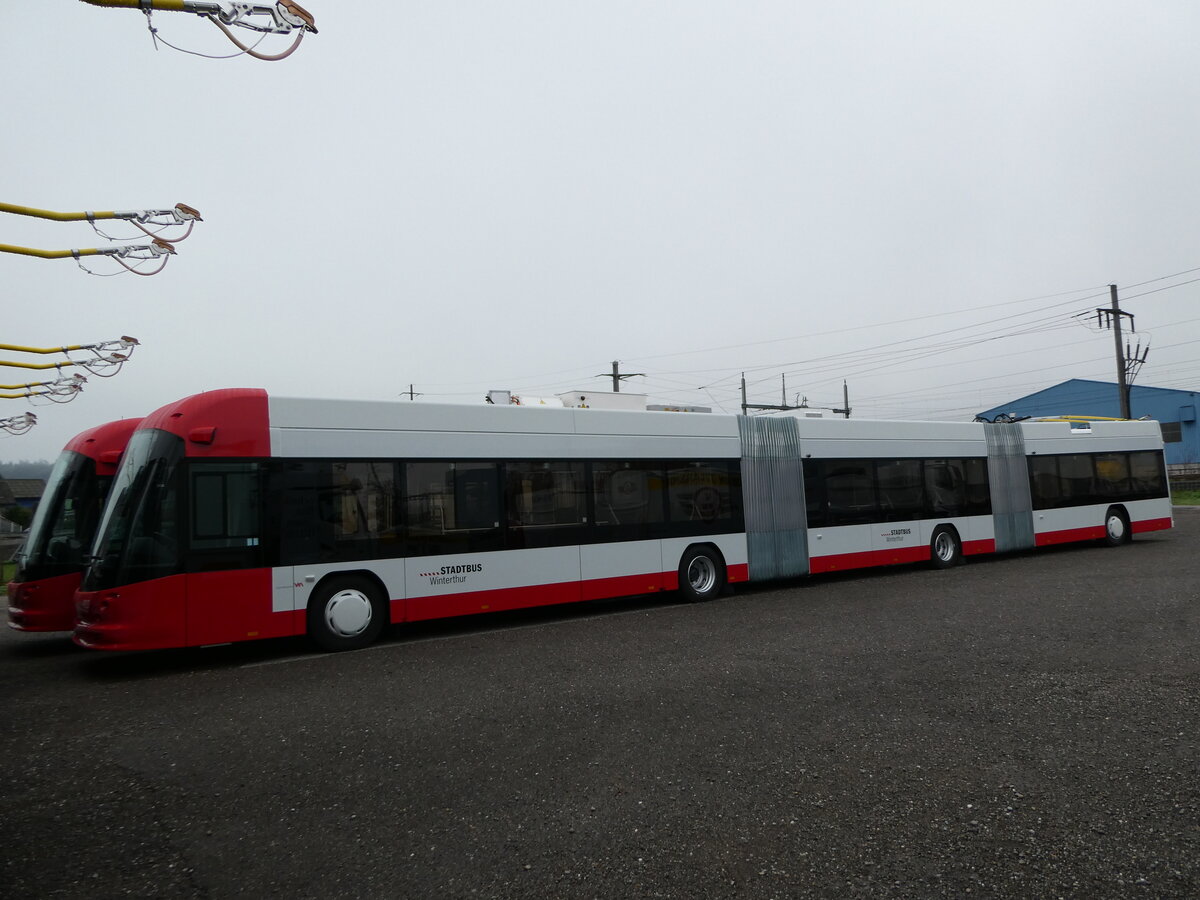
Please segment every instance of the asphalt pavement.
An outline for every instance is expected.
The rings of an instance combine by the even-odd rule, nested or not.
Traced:
[[[195,650],[116,655],[78,650],[62,637],[0,633],[0,897],[395,898],[1198,897],[1200,888],[1200,510],[1178,509],[1175,528],[1118,548],[1076,546],[980,560],[943,572],[913,566],[747,587],[708,604],[690,605],[662,596],[402,627],[364,652],[325,655],[296,639]]]

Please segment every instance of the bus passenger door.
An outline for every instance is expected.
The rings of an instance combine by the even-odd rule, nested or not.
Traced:
[[[274,616],[274,570],[265,567],[261,528],[262,468],[259,462],[215,462],[195,460],[187,468],[188,519],[186,564],[187,580],[186,641],[193,646],[291,634],[291,616]]]
[[[929,558],[928,546],[921,533],[920,522],[924,506],[924,483],[921,459],[886,459],[876,461],[879,518],[872,530],[873,553],[876,565],[885,565],[923,561]]]
[[[648,593],[665,589],[667,573],[673,577],[679,560],[663,561],[661,530],[667,518],[666,471],[660,462],[608,460],[592,463],[593,541],[580,546],[581,591],[584,600]]]

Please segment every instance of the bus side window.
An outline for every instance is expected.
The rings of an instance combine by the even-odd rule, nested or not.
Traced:
[[[1105,453],[1095,455],[1096,486],[1099,497],[1103,499],[1116,499],[1125,498],[1130,495],[1130,476],[1128,455],[1124,453]]]
[[[965,505],[965,480],[959,460],[934,459],[924,461],[924,484],[928,515],[934,518],[945,518],[963,515]]]
[[[644,525],[664,522],[664,474],[662,468],[649,463],[602,461],[592,463],[596,525],[609,525],[632,529],[630,535]]]
[[[509,462],[504,465],[504,503],[507,527],[506,544],[510,549],[566,545],[578,543],[583,535],[578,528],[587,522],[587,501],[584,463],[564,461],[539,461],[535,462]]]
[[[321,512],[332,530],[335,556],[338,561],[399,556],[402,552],[396,496],[397,466],[393,461],[336,461],[331,464],[329,487],[322,493]]]
[[[189,465],[189,530],[187,570],[195,572],[255,567],[261,564],[264,551],[260,526],[262,498],[260,464],[195,461]]]
[[[1063,494],[1063,502],[1067,504],[1083,504],[1097,501],[1096,481],[1092,456],[1087,454],[1071,454],[1059,457],[1059,471]]]
[[[191,548],[198,550],[237,548],[258,545],[260,534],[259,522],[260,514],[259,467],[256,463],[194,463],[191,467]]]
[[[422,462],[405,464],[405,499],[407,537],[411,554],[418,555],[493,550],[502,548],[503,534],[501,527],[499,465],[495,463],[461,462]]]
[[[882,521],[901,521],[919,518],[922,514],[923,502],[922,461],[915,459],[898,459],[894,460],[880,460],[876,464],[879,503]]]
[[[1062,493],[1058,471],[1058,458],[1053,456],[1033,456],[1028,458],[1032,504],[1034,509],[1044,509],[1056,507],[1062,503]]]
[[[968,458],[955,461],[961,465],[965,482],[964,487],[966,503],[962,515],[991,515],[992,509],[987,459],[981,458]]]
[[[458,463],[452,466],[455,522],[457,529],[489,529],[499,527],[498,468],[493,464]]]
[[[824,487],[828,505],[828,525],[833,526],[870,523],[879,517],[874,480],[874,464],[869,460],[840,460],[826,462]]]
[[[1168,496],[1163,454],[1157,451],[1138,451],[1130,453],[1131,490],[1134,497],[1140,499],[1160,498]]]
[[[673,523],[711,525],[729,520],[734,516],[731,494],[730,468],[724,461],[708,462],[693,462],[669,464],[667,470],[667,485],[669,517]]]
[[[808,458],[802,462],[806,511],[807,527],[812,528],[824,527],[827,523],[825,489],[825,461]]]
[[[287,460],[274,465],[270,481],[273,503],[280,511],[278,518],[280,564],[285,565],[335,561],[334,522],[334,500],[331,485],[331,462]]]

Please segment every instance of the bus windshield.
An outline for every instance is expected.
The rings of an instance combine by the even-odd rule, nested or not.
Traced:
[[[180,571],[178,539],[178,470],[185,453],[182,438],[157,430],[138,430],[131,439],[114,481],[97,535],[90,566],[84,580],[85,590],[98,590],[166,576]]]
[[[24,545],[17,556],[18,570],[15,581],[32,581],[81,571],[84,565],[84,555],[90,547],[111,477],[97,475],[95,461],[83,455],[72,451],[64,451],[57,460],[49,477],[42,499],[37,508]]]

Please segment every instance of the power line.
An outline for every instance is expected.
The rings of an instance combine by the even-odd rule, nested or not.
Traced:
[[[652,356],[636,357],[626,361],[642,362],[646,360],[665,359],[694,354],[712,352],[830,336],[875,328],[887,327],[993,308],[1031,302],[1095,290],[1097,288],[1084,288],[1076,290],[1013,301],[1009,301],[889,321],[821,332],[811,332],[803,335],[726,345]],[[1082,303],[1105,294],[1097,293],[1052,305],[1043,309]],[[1031,313],[1020,313],[1010,316],[936,333],[942,334],[974,327],[1009,318],[1017,318]]]
[[[1134,288],[1161,281],[1200,271],[1200,267],[1196,267],[1169,275],[1163,276],[1132,284],[1126,286],[1129,288]]]
[[[647,386],[665,383],[671,392],[699,391],[719,407],[723,398],[734,401],[737,389],[732,383],[740,371],[763,375],[752,384],[756,387],[776,379],[781,372],[792,378],[809,379],[818,374],[827,376],[816,385],[858,375],[872,375],[887,367],[899,372],[924,370],[932,367],[898,368],[935,355],[952,353],[995,341],[1038,334],[1048,335],[1074,326],[1065,312],[1046,312],[1084,303],[1105,295],[1097,286],[916,316],[876,323],[788,337],[739,343],[639,357],[633,360],[663,360],[701,353],[762,346],[814,338],[822,338],[876,328],[893,326],[1064,297],[1073,298],[1040,308],[997,317],[925,335],[817,357],[749,366],[733,365],[701,369],[648,372]],[[563,390],[562,376],[587,379],[596,369],[591,365],[568,369],[491,379],[495,382],[530,382],[511,389],[525,391]],[[478,381],[432,384],[431,388],[470,386],[472,390],[457,392],[428,391],[427,397],[472,397],[478,393]],[[1127,300],[1156,294],[1199,282],[1199,277],[1121,298]],[[1129,287],[1145,286],[1200,271],[1200,266],[1133,284]],[[676,380],[670,376],[717,376],[715,380],[700,385]],[[1003,323],[1012,323],[1003,333],[982,334],[978,331]],[[1000,375],[956,384],[1006,380],[1012,376]],[[1028,372],[1053,370],[1081,362],[1022,370]],[[1196,320],[1186,320],[1159,328],[1185,324]],[[828,374],[835,365],[840,369],[836,375]],[[1156,355],[1171,345],[1156,347]],[[1072,342],[1061,346],[1073,346],[1086,342]],[[1000,354],[989,359],[1020,354]],[[1023,352],[1044,352],[1031,348]]]
[[[1167,291],[1193,283],[1200,282],[1200,277],[1173,285],[1171,285],[1122,298],[1123,300],[1136,299],[1142,297]]]

